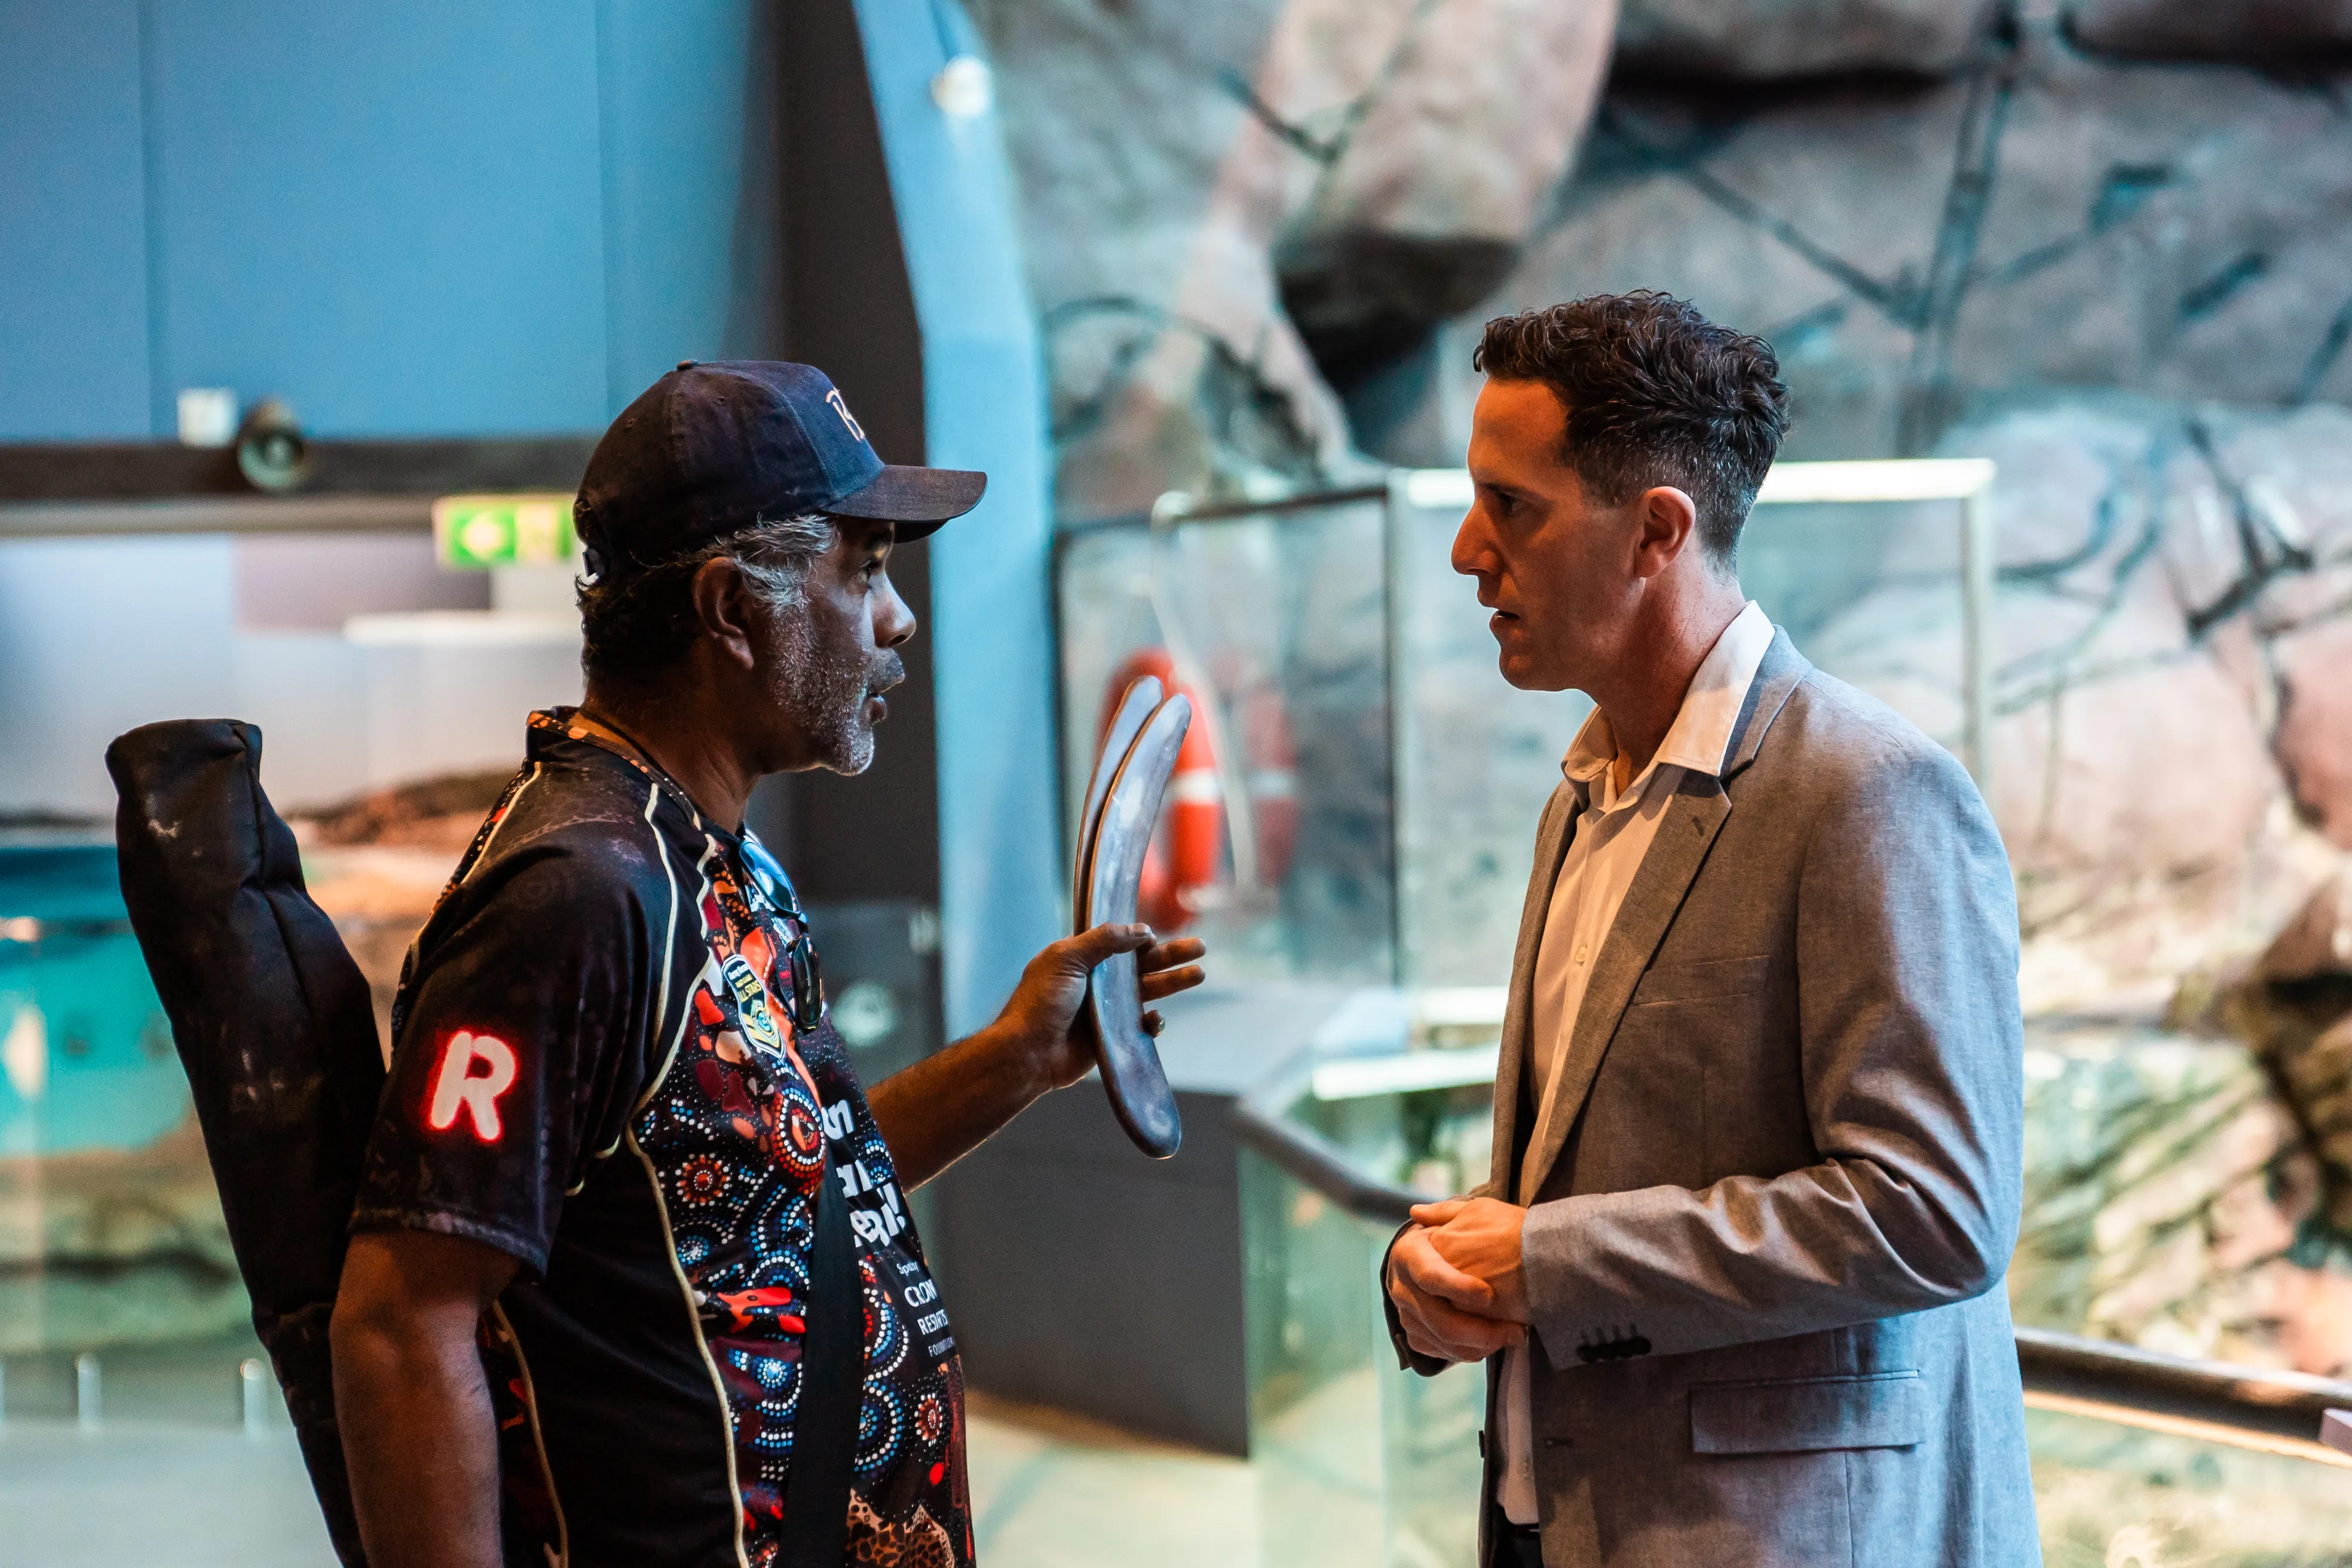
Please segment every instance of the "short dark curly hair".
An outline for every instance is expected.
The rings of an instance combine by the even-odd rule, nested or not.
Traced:
[[[1622,295],[1596,295],[1486,322],[1473,366],[1497,379],[1540,381],[1559,398],[1567,416],[1564,460],[1602,505],[1620,505],[1650,486],[1670,485],[1688,492],[1696,508],[1698,537],[1708,560],[1727,571],[1735,561],[1738,534],[1788,424],[1787,394],[1773,349],[1761,339],[1708,322],[1692,304],[1658,291],[1640,290]]]

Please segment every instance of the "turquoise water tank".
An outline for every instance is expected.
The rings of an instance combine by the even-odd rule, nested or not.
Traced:
[[[189,1113],[189,1090],[119,891],[115,850],[110,842],[0,842],[0,1157],[141,1149],[178,1126]]]

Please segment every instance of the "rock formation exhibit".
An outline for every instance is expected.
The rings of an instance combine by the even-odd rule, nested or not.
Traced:
[[[2018,872],[2033,1064],[2034,1198],[2015,1284],[2022,1317],[2166,1348],[2335,1372],[2352,1361],[2352,1234],[2338,1176],[2347,1000],[2336,980],[2249,978],[2352,851],[2352,10],[2337,0],[1727,0],[1549,6],[1509,0],[1260,0],[1203,11],[1145,0],[994,0],[975,9],[993,50],[1050,374],[1063,519],[1139,512],[1167,489],[1241,499],[1358,481],[1381,465],[1458,466],[1478,383],[1469,354],[1485,318],[1592,292],[1657,287],[1775,343],[1795,401],[1786,458],[1985,456],[1999,464],[1991,800]],[[1815,574],[1855,582],[1799,639],[1818,658],[1891,697],[1958,662],[1958,606],[1869,563],[1951,551],[1948,508],[1863,514]],[[1444,803],[1458,858],[1495,868],[1486,899],[1516,910],[1528,823]]]

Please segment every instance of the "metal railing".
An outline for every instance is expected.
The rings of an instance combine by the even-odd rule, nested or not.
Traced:
[[[2051,1330],[2018,1327],[2014,1337],[2029,1406],[2352,1468],[2352,1456],[2321,1441],[2329,1412],[2352,1411],[2352,1383],[2281,1371],[2179,1357]],[[1284,1114],[1308,1088],[1311,1062],[1287,1066],[1236,1102],[1233,1115],[1237,1140],[1328,1201],[1371,1226],[1402,1226],[1423,1196],[1362,1173],[1336,1145]]]

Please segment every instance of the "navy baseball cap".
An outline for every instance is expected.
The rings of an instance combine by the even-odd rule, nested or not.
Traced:
[[[594,575],[618,564],[650,565],[677,558],[762,520],[815,513],[894,522],[898,540],[919,539],[975,506],[986,487],[982,472],[887,465],[876,454],[841,394],[823,372],[793,362],[684,362],[648,388],[607,429],[592,454],[575,504],[575,522]]]

